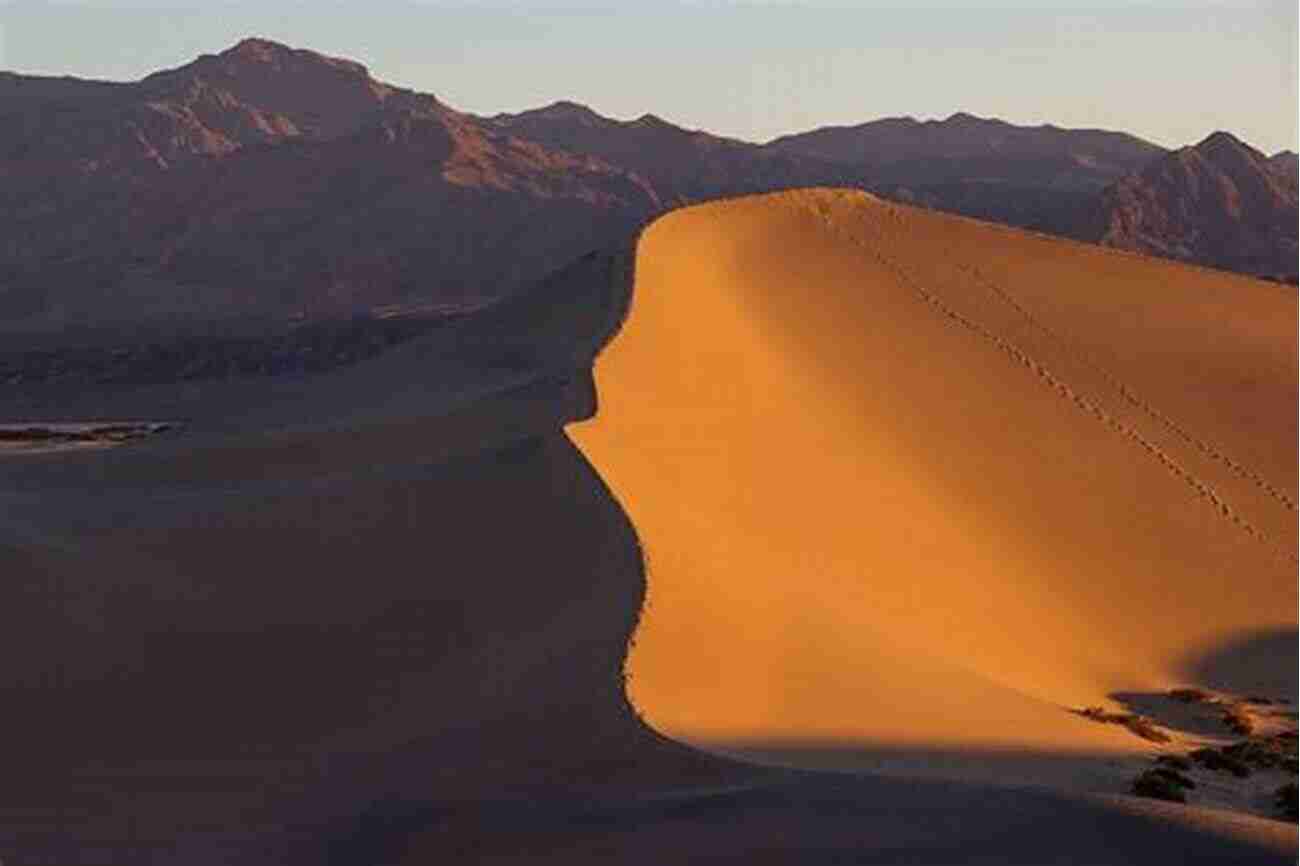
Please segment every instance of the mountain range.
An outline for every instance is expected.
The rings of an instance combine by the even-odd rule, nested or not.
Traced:
[[[1107,188],[1093,206],[1093,224],[1084,226],[1080,236],[1111,246],[1286,281],[1295,282],[1297,255],[1297,154],[1285,151],[1270,158],[1227,133],[1217,132],[1195,146],[1182,148],[1155,161]]]
[[[435,97],[376,81],[362,64],[249,38],[228,50],[127,84],[0,73],[0,330],[14,337],[147,322],[174,329],[195,321],[284,321],[401,311],[438,315],[488,304],[679,204],[805,186],[849,186],[918,205],[1239,272],[1293,280],[1296,268],[1296,155],[1265,156],[1224,132],[1173,153],[1126,133],[1021,126],[959,113],[939,122],[899,118],[818,130],[757,144],[682,128],[650,114],[628,122],[612,119],[572,102],[488,118],[458,111]]]
[[[424,95],[376,83],[360,65],[250,39],[227,51],[125,86],[8,75],[0,81],[0,237],[0,320],[38,327],[197,316],[335,314],[396,304],[475,305],[620,234],[660,207],[654,191],[637,176],[593,157],[552,150],[507,134]]]

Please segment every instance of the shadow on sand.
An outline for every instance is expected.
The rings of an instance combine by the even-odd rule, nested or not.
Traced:
[[[1181,666],[1190,683],[1212,689],[1240,695],[1259,695],[1296,701],[1298,672],[1297,645],[1300,635],[1295,627],[1280,627],[1271,629],[1254,631],[1237,635],[1188,655]]]

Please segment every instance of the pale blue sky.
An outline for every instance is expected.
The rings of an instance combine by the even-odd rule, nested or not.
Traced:
[[[754,140],[828,124],[850,124],[885,116],[943,117],[960,110],[1020,123],[1121,129],[1170,147],[1194,142],[1217,129],[1228,129],[1266,152],[1297,148],[1297,4],[1292,0],[1160,2],[863,2],[752,0],[587,3],[534,0],[471,2],[329,2],[185,0],[0,0],[0,69],[127,80],[225,48],[247,35],[257,35],[365,62],[379,79],[434,93],[454,107],[479,113],[524,109],[567,97],[621,119],[651,112],[683,125]]]

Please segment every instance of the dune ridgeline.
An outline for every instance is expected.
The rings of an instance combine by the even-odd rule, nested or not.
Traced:
[[[897,748],[1134,753],[1152,746],[1120,727],[1096,724],[1066,710],[1191,685],[1296,697],[1296,297],[1292,289],[894,205],[857,192],[814,190],[701,205],[661,218],[639,240],[632,313],[595,365],[600,412],[569,431],[626,508],[641,538],[647,563],[648,599],[628,662],[631,700],[654,726],[691,742],[812,765],[869,766]]]

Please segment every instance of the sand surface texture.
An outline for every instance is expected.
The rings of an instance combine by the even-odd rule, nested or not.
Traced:
[[[630,514],[646,551],[650,596],[629,663],[632,699],[652,723],[688,740],[809,739],[1045,748],[1141,748],[1141,741],[1061,712],[1120,693],[1164,690],[1196,679],[1196,659],[1296,627],[1296,298],[1284,287],[1114,253],[896,206],[850,192],[813,191],[700,206],[659,220],[640,240],[632,315],[595,367],[601,412],[571,432]],[[1242,671],[1237,687],[1295,696],[1294,643],[1272,670]]]
[[[1296,300],[1293,292],[1271,285],[892,205],[851,192],[808,191],[704,205],[661,218],[639,241],[632,310],[621,333],[596,362],[600,414],[569,429],[638,527],[647,565],[648,598],[628,662],[630,699],[657,729],[717,752],[777,765],[931,777],[1048,783],[1077,790],[1123,791],[1154,755],[1233,741],[1219,723],[1185,724],[1167,690],[1189,684],[1289,700],[1279,715],[1294,730],[1296,685]],[[1270,814],[1272,789],[1291,778],[1280,771],[1243,784],[1203,775],[1191,802]],[[1067,710],[1088,706],[1150,715],[1170,742],[1156,745],[1117,725],[1096,724]]]
[[[740,862],[751,863],[1283,863],[1295,860],[1295,827],[1261,818],[1125,798],[1107,763],[1139,760],[1144,745],[1123,729],[1074,717],[1065,708],[1187,683],[1294,693],[1295,295],[1256,283],[888,206],[863,195],[818,191],[689,208],[655,223],[632,250],[588,257],[509,304],[327,379],[56,395],[0,408],[6,423],[131,417],[175,419],[177,429],[110,449],[10,456],[0,461],[0,678],[6,699],[0,751],[0,856],[7,866],[141,866]],[[735,762],[725,750],[772,764],[884,771],[864,776]],[[589,367],[626,313],[623,330],[596,363],[597,407]]]

